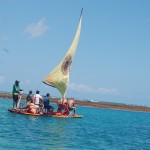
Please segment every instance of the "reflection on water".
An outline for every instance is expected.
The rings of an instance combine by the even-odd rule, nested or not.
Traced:
[[[42,132],[45,133],[46,138],[45,142],[46,146],[45,144],[44,148],[48,147],[47,146],[47,145],[51,145],[54,149],[59,150],[65,150],[65,146],[70,142],[70,137],[68,135],[68,131],[67,131],[69,127],[68,124],[69,119],[61,118],[49,118],[49,119],[44,127]]]

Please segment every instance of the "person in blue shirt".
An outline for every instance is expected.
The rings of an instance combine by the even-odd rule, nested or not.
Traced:
[[[44,95],[44,107],[47,111],[47,112],[55,110],[54,109],[54,107],[50,105],[50,94],[48,92],[45,97]]]

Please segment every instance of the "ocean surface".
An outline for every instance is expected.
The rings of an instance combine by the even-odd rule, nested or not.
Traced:
[[[84,116],[82,119],[68,118],[56,118],[48,117],[30,116],[15,114],[8,112],[8,108],[12,107],[12,100],[0,98],[0,150],[150,150],[150,113],[128,111],[114,110],[97,108],[83,107],[77,107],[77,113]]]

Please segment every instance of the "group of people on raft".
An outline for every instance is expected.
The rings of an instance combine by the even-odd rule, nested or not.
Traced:
[[[37,114],[52,114],[56,113],[61,115],[65,115],[67,116],[69,115],[71,110],[73,110],[73,116],[77,115],[76,114],[76,110],[74,98],[68,99],[69,100],[63,99],[58,100],[57,104],[58,108],[56,112],[54,112],[54,107],[50,105],[50,95],[48,92],[43,98],[40,94],[40,90],[39,92],[37,89],[36,94],[34,94],[33,96],[32,91],[31,89],[26,97],[26,104],[25,109],[28,113]],[[19,82],[21,81],[16,80],[14,85],[13,86],[13,92],[12,90],[13,98],[13,109],[15,109],[17,110],[19,106],[19,94],[23,91],[19,86]]]

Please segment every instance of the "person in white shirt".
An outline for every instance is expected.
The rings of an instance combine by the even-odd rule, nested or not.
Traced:
[[[39,102],[44,100],[43,99],[41,95],[39,93],[41,92],[37,90],[35,95],[33,97],[34,103],[35,105],[39,105],[41,103]]]
[[[43,100],[42,96],[39,94],[41,92],[39,91],[37,89],[36,94],[33,96],[33,103],[34,103],[34,105],[37,105],[39,109],[39,106],[40,106],[40,100],[41,102],[44,102],[44,100]],[[38,110],[37,110],[38,111]],[[38,112],[37,112],[38,113]]]

